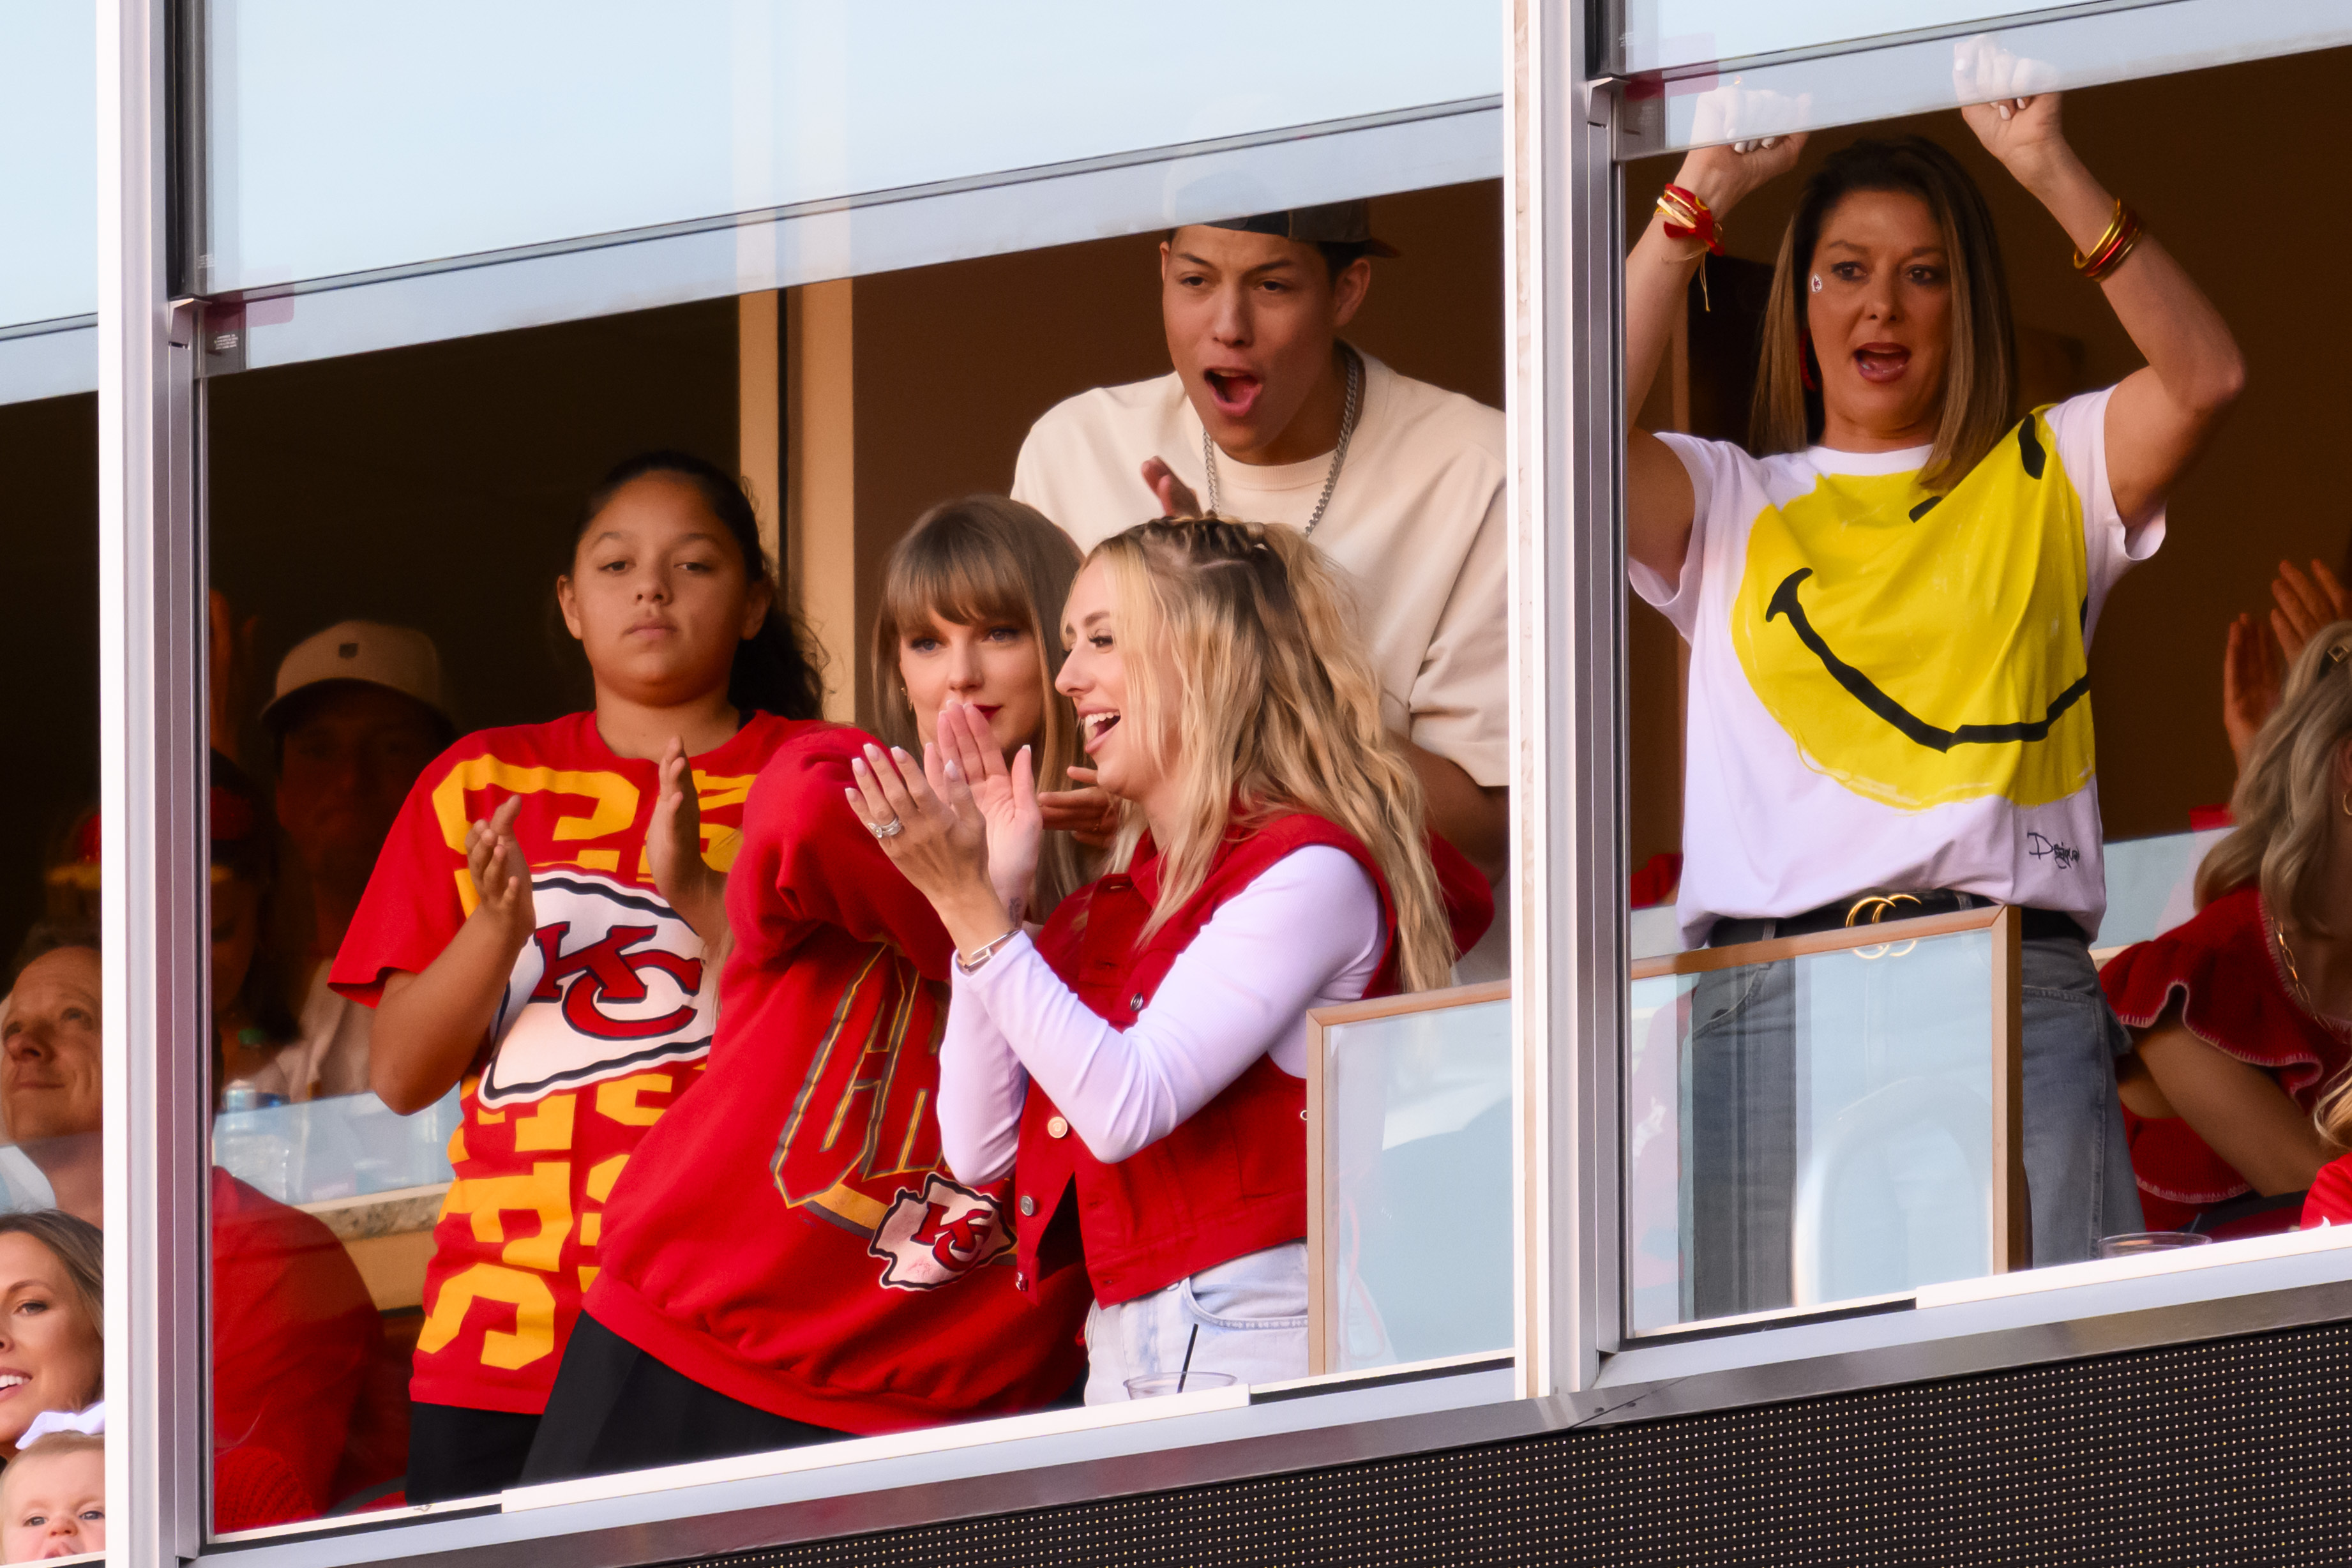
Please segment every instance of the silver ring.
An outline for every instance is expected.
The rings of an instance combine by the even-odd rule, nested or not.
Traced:
[[[871,830],[875,837],[881,839],[894,837],[903,832],[905,825],[901,820],[895,817],[886,823],[871,826]]]

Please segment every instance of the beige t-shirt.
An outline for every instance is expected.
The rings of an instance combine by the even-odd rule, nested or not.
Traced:
[[[1468,398],[1401,375],[1368,355],[1360,418],[1338,483],[1312,540],[1354,580],[1363,630],[1382,687],[1386,721],[1490,788],[1507,783],[1507,671],[1504,416]],[[1173,372],[1154,380],[1087,392],[1060,404],[1036,422],[1019,453],[1013,494],[1061,525],[1084,548],[1160,512],[1139,471],[1143,461],[1157,455],[1206,503],[1201,424]],[[1229,517],[1303,526],[1312,513],[1331,467],[1328,453],[1300,463],[1259,468],[1220,456],[1220,508]]]

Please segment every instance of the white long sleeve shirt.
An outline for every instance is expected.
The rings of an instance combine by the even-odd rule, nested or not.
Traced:
[[[1095,1157],[1108,1163],[1124,1160],[1169,1134],[1265,1055],[1293,1077],[1305,1073],[1308,1009],[1360,999],[1377,970],[1385,936],[1378,890],[1361,867],[1342,849],[1310,845],[1286,855],[1219,908],[1175,962],[1143,1013],[1124,1031],[1104,1021],[1056,976],[1025,935],[1013,938],[972,974],[957,973],[941,1047],[938,1113],[945,1158],[958,1179],[975,1184],[1000,1179],[1014,1163],[1021,1113],[1031,1078],[1040,1083]]]

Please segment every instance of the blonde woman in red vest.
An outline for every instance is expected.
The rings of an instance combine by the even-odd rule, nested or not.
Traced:
[[[1062,634],[1070,650],[1055,684],[1074,700],[1101,786],[1120,801],[1125,818],[1108,874],[1064,900],[1033,943],[1012,906],[1037,855],[1039,815],[1025,752],[1008,769],[970,710],[951,710],[920,766],[908,753],[869,750],[851,804],[940,915],[957,948],[953,1000],[941,1051],[939,1114],[946,1159],[966,1183],[1015,1176],[1020,1289],[1082,1260],[1097,1299],[1087,1321],[1090,1404],[1128,1398],[1127,1380],[1184,1366],[1262,1384],[1307,1371],[1304,1075],[1309,1008],[1445,984],[1456,949],[1444,897],[1476,878],[1438,878],[1425,836],[1421,787],[1382,728],[1379,689],[1329,568],[1296,531],[1223,521],[1159,520],[1099,544],[1073,584]]]

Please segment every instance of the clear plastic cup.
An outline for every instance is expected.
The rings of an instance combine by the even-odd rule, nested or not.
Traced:
[[[2210,1235],[2181,1231],[2149,1231],[2122,1234],[2103,1238],[2099,1245],[2100,1258],[2126,1258],[2208,1244],[2213,1239]]]
[[[1166,1372],[1144,1374],[1126,1379],[1124,1384],[1130,1400],[1233,1386],[1238,1380],[1234,1374],[1193,1369],[1188,1373]]]

